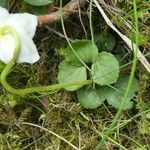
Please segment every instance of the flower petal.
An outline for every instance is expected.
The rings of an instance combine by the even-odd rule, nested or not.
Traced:
[[[39,56],[37,49],[31,37],[30,38],[27,34],[20,32],[20,41],[21,45],[20,50],[20,54],[17,60],[18,63],[22,63],[25,62],[30,63],[34,63],[38,61],[40,57]]]
[[[13,27],[19,32],[24,32],[29,36],[32,38],[34,37],[38,21],[37,23],[37,16],[27,13],[23,13],[21,14],[10,14],[4,25],[9,25]]]
[[[14,53],[15,45],[15,41],[11,33],[7,32],[6,34],[2,36],[1,34],[0,39],[0,60],[4,62],[6,64],[10,62],[10,60],[12,60]]]
[[[27,62],[28,63],[34,63],[40,59],[39,55],[37,51],[37,49],[32,39],[34,37],[36,29],[38,23],[37,18],[37,16],[28,13],[18,14],[9,14],[7,10],[3,8],[0,7],[0,27],[7,26],[11,26],[14,28],[15,28],[19,35],[20,43],[20,53],[18,58],[17,61],[19,63]],[[9,63],[10,61],[13,57],[15,45],[15,42],[12,35],[5,35],[0,37],[0,60],[1,60],[5,63]]]
[[[8,18],[9,12],[4,8],[0,7],[0,26],[2,26],[7,18]]]

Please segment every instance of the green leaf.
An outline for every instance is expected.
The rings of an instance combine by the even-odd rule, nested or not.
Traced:
[[[91,74],[92,72],[92,78],[94,82],[100,85],[105,85],[112,84],[116,82],[119,75],[119,63],[117,59],[110,53],[106,52],[101,52],[100,54],[99,52],[96,62],[95,61],[92,65]]]
[[[82,81],[83,79],[83,81],[87,79],[86,67],[82,66],[79,66],[73,65],[65,61],[63,61],[59,66],[58,82],[60,83],[71,82],[78,81]],[[82,87],[82,86],[79,85],[77,86],[78,85],[74,86],[66,87],[65,89],[69,91],[74,91]]]
[[[95,61],[98,54],[98,50],[96,46],[96,45],[93,44],[92,41],[88,40],[75,40],[75,41],[71,43],[71,44],[74,49],[76,53],[79,57],[80,59],[86,63],[94,62]],[[71,62],[77,63],[75,62],[81,63],[80,61],[70,47],[69,46],[66,48],[65,57],[66,61]]]
[[[89,109],[93,109],[98,107],[104,102],[105,98],[103,94],[103,89],[102,91],[100,87],[95,87],[94,90],[92,86],[85,86],[85,87],[77,91],[77,96],[78,100],[82,105],[83,107]]]
[[[2,7],[6,7],[4,8],[8,9],[12,0],[0,0],[0,6]]]
[[[28,5],[30,6],[26,7],[26,9],[28,12],[32,12],[33,14],[38,16],[41,15],[46,15],[47,13],[48,7],[50,6],[45,5],[47,6],[41,6],[35,7],[37,6]]]
[[[115,89],[113,89],[109,87],[105,87],[104,91],[106,92],[104,93],[108,103],[114,107],[118,109],[119,109],[121,105],[121,101],[122,101],[126,90],[129,78],[129,76],[123,76],[119,77],[119,78],[117,82],[114,86]],[[125,103],[124,104],[123,110],[124,108],[124,110],[132,108],[134,103],[131,101],[130,100],[134,97],[136,90],[137,92],[138,86],[138,82],[136,78],[134,78],[133,81],[130,91],[128,95]]]
[[[95,34],[95,42],[97,46],[100,51],[104,51],[109,50],[109,51],[113,49],[115,47],[116,43],[115,39],[111,34],[107,32],[108,33],[104,32],[106,33],[102,33],[101,36],[99,33]]]
[[[49,4],[53,2],[53,0],[25,0],[23,1],[31,5],[36,6],[44,6]]]

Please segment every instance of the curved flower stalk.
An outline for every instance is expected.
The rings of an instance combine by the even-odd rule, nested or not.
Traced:
[[[5,9],[1,8],[0,9],[0,17],[6,21],[5,24],[0,18],[0,60],[7,64],[6,66],[1,73],[0,77],[1,83],[8,92],[19,95],[23,95],[35,92],[39,92],[50,91],[58,90],[67,86],[78,85],[84,85],[92,83],[92,81],[90,80],[71,82],[60,84],[50,85],[48,86],[34,87],[23,89],[16,89],[11,86],[7,81],[7,77],[10,72],[11,72],[12,68],[16,62],[18,63],[25,62],[32,63],[36,62],[39,58],[39,56],[37,52],[36,47],[32,40],[33,35],[34,37],[36,27],[35,24],[30,27],[24,31],[21,25],[25,24],[19,23],[19,25],[15,25],[18,24],[14,22],[13,18],[17,17],[16,16],[16,15],[20,18],[19,14],[14,14],[10,15],[10,19],[8,13]],[[23,17],[26,15],[30,18],[30,14],[24,14],[23,13]],[[26,24],[27,26],[27,23],[30,19],[28,18]],[[29,41],[31,42],[27,43],[25,43]],[[8,15],[8,18],[5,17]],[[19,30],[19,26],[20,24],[20,28]],[[15,15],[14,17],[11,16]]]
[[[37,51],[37,49],[32,39],[34,37],[36,29],[38,23],[37,18],[37,16],[27,13],[17,14],[19,13],[13,14],[9,14],[9,12],[5,9],[1,7],[0,8],[0,28],[1,28],[5,26],[10,26],[14,28],[18,34],[18,35],[20,42],[20,52],[18,57],[17,58],[16,62],[19,63],[24,63],[22,62],[30,63],[34,63],[40,59],[39,55]],[[15,48],[15,44],[14,33],[13,36],[11,31],[10,33],[10,30],[5,28],[5,33],[2,34],[4,35],[0,35],[0,60],[6,64],[8,64],[12,59],[14,54]]]

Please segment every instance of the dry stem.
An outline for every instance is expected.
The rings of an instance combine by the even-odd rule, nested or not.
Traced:
[[[60,20],[61,16],[60,17],[60,12],[59,10],[55,12],[47,15],[39,16],[38,17],[38,22],[39,26],[43,26],[56,23],[56,22]],[[87,1],[85,0],[72,0],[65,6],[64,6],[63,10],[63,14],[64,18],[68,17],[70,14],[74,13],[77,8],[78,10],[78,6],[80,3],[80,6],[84,6],[85,5]]]

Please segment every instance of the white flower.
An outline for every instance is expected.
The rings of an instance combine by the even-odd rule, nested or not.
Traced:
[[[37,25],[37,16],[28,13],[16,14],[9,14],[9,12],[5,9],[1,7],[0,8],[0,28],[4,26],[12,26],[18,33],[20,41],[20,51],[19,56],[17,60],[18,63],[22,63],[25,62],[30,63],[34,63],[40,59],[39,55],[37,51],[37,49],[32,39],[34,37]],[[7,62],[8,64],[13,57],[15,44],[14,38],[10,32],[7,32],[3,37],[1,34],[0,39],[0,60],[7,64]]]

